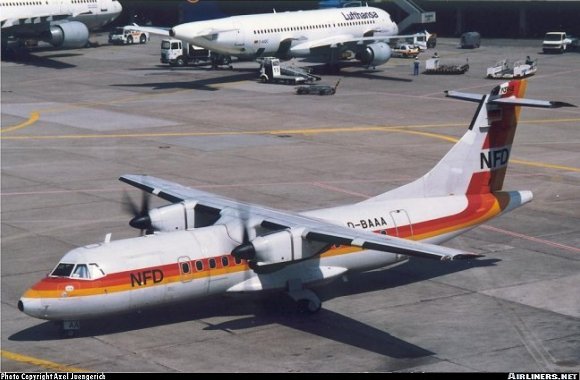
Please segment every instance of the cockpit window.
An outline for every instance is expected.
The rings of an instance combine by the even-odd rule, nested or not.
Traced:
[[[60,263],[58,265],[53,271],[50,275],[52,276],[63,277],[69,277],[74,267],[74,264]]]
[[[71,277],[76,278],[89,278],[87,265],[83,264],[78,264],[75,268],[73,273]]]
[[[105,276],[105,274],[103,270],[95,263],[90,263],[89,266],[89,270],[91,279],[95,279],[100,278]]]

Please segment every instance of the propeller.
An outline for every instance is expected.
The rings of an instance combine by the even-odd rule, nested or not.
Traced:
[[[140,207],[136,204],[133,201],[125,191],[123,194],[123,207],[126,212],[134,216],[129,222],[131,227],[141,230],[141,234],[151,234],[154,232],[151,223],[151,219],[149,216],[150,194],[144,192],[142,198]]]
[[[256,250],[249,237],[249,213],[248,208],[242,207],[239,212],[242,223],[243,232],[242,236],[242,240],[241,244],[236,247],[232,250],[231,255],[239,259],[246,260],[250,260],[254,258],[256,254]]]

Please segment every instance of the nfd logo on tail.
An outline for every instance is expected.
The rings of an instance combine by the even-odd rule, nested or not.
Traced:
[[[510,154],[510,148],[506,147],[502,148],[496,148],[487,150],[480,153],[480,167],[482,170],[489,169],[496,169],[507,166],[509,160]]]

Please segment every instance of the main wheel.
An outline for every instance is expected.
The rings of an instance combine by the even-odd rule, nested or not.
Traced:
[[[322,305],[320,302],[316,303],[312,300],[302,299],[297,302],[297,306],[298,310],[300,313],[309,314],[314,314],[320,311]]]

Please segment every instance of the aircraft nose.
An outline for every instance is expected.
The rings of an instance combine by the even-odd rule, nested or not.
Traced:
[[[20,311],[30,316],[38,318],[46,318],[46,309],[41,303],[40,299],[26,298],[21,298],[18,302],[17,306]]]

